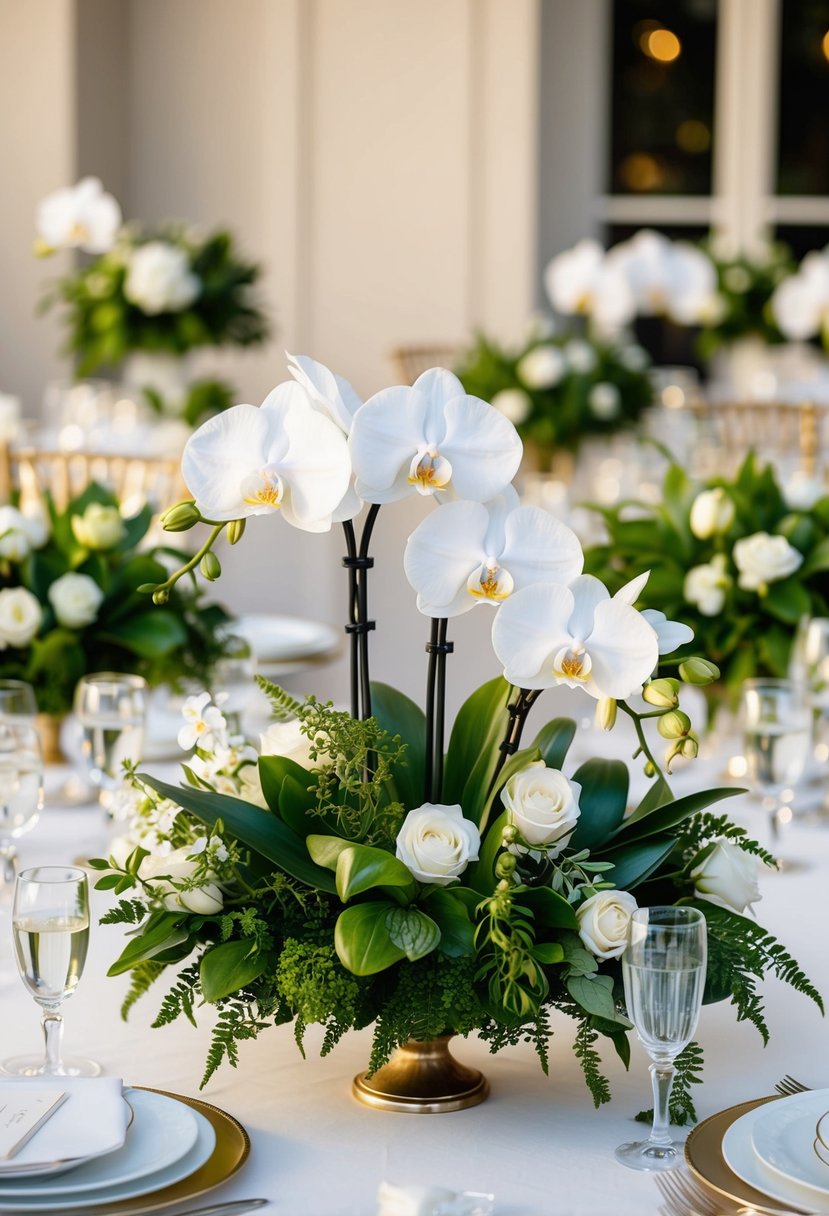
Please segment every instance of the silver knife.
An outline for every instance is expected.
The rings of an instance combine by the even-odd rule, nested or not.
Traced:
[[[223,1202],[194,1209],[188,1209],[176,1216],[240,1216],[266,1205],[272,1201],[262,1198],[244,1199]],[[132,1210],[129,1216],[145,1216],[145,1214],[158,1212],[158,1204]],[[107,1212],[100,1212],[96,1211],[96,1216],[108,1216]]]

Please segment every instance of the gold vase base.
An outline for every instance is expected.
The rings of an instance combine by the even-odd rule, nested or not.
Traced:
[[[489,1084],[481,1073],[458,1063],[449,1052],[449,1035],[427,1042],[410,1042],[397,1049],[388,1063],[371,1076],[364,1072],[355,1077],[351,1091],[358,1101],[374,1109],[397,1112],[431,1114],[463,1110],[481,1103],[489,1095]]]

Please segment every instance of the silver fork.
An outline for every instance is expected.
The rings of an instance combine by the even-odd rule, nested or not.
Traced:
[[[787,1074],[780,1081],[776,1083],[774,1087],[777,1093],[783,1096],[790,1096],[804,1092],[808,1092],[811,1088],[791,1076]]]
[[[691,1176],[681,1169],[656,1175],[655,1181],[665,1202],[668,1216],[795,1216],[795,1213],[746,1204],[728,1204],[716,1200],[700,1187]]]

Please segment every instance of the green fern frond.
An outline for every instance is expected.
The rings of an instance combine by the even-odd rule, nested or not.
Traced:
[[[690,1086],[702,1083],[703,1052],[699,1044],[692,1041],[677,1057],[674,1063],[674,1076],[669,1103],[669,1115],[671,1124],[683,1126],[697,1121],[697,1114],[690,1091]],[[637,1113],[635,1117],[637,1121],[651,1123],[653,1119],[653,1109]]]
[[[597,1033],[592,1027],[588,1018],[581,1018],[578,1023],[573,1049],[581,1067],[587,1087],[591,1094],[595,1108],[611,1100],[610,1084],[601,1070],[601,1058],[594,1045],[599,1037]]]
[[[130,975],[130,986],[121,1006],[121,1018],[126,1021],[132,1007],[149,989],[165,968],[165,964],[155,962],[151,960],[146,960],[136,964],[132,969]]]
[[[117,905],[107,911],[100,919],[100,924],[124,924],[135,925],[140,923],[148,913],[148,909],[144,903],[136,899],[121,899]]]

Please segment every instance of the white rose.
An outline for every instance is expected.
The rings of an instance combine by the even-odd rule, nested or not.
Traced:
[[[787,505],[790,509],[800,511],[810,511],[820,499],[827,495],[827,488],[820,479],[813,477],[802,471],[798,471],[793,474],[784,487],[784,497]]]
[[[803,562],[803,555],[789,543],[786,537],[759,532],[735,542],[733,553],[734,561],[740,573],[738,583],[743,589],[762,591],[770,583],[784,579],[796,571]]]
[[[684,580],[683,595],[687,602],[697,607],[703,616],[716,616],[721,612],[725,604],[726,594],[732,580],[726,571],[726,560],[724,555],[716,555],[710,563],[697,566],[689,570]]]
[[[272,723],[264,733],[260,735],[260,755],[265,756],[275,755],[289,758],[308,770],[314,766],[310,756],[311,740],[301,731],[301,724],[297,718],[288,721]]]
[[[208,880],[201,886],[190,890],[180,891],[174,883],[183,883],[189,881],[197,871],[199,863],[191,859],[194,846],[183,846],[164,856],[149,856],[142,861],[138,876],[151,884],[155,896],[163,899],[165,908],[170,911],[184,910],[203,915],[211,915],[223,910],[223,894],[218,884]]]
[[[532,399],[523,389],[514,388],[500,391],[493,396],[491,404],[512,423],[517,426],[526,421],[532,410]]]
[[[725,839],[718,839],[711,850],[691,872],[690,876],[700,897],[719,906],[741,913],[761,898],[759,889],[757,860],[738,846]]]
[[[577,825],[580,813],[579,802],[581,786],[538,760],[516,773],[508,780],[501,794],[503,804],[509,813],[510,823],[516,827],[527,844],[554,846],[547,850],[549,857],[557,858],[568,843]]]
[[[22,587],[0,590],[0,649],[10,646],[20,648],[27,646],[38,632],[42,621],[42,608],[37,598],[29,591]]]
[[[23,560],[30,551],[29,526],[27,520],[17,508],[9,505],[0,506],[0,558],[18,562]]]
[[[104,597],[102,590],[92,578],[84,574],[68,572],[53,582],[48,589],[48,597],[60,625],[69,629],[79,629],[91,624],[95,620]]]
[[[606,960],[620,957],[625,949],[629,922],[638,905],[634,897],[628,892],[616,890],[600,892],[586,900],[576,911],[579,935],[584,946],[598,958]]]
[[[558,347],[551,345],[540,345],[530,350],[519,362],[516,369],[519,378],[528,388],[540,390],[551,388],[558,384],[567,371],[566,359]]]
[[[396,844],[396,857],[403,862],[418,881],[444,886],[454,882],[466,868],[469,862],[477,860],[480,843],[480,835],[476,826],[464,817],[460,805],[448,805],[426,803],[408,813],[398,834]]]
[[[567,362],[572,370],[581,374],[588,374],[595,369],[597,361],[595,352],[589,343],[580,339],[571,339],[562,350]]]
[[[109,550],[119,543],[124,534],[124,522],[117,507],[104,505],[99,503],[90,503],[82,515],[73,515],[71,519],[72,531],[78,543],[92,550]]]
[[[735,509],[733,501],[722,487],[700,492],[695,498],[690,511],[690,529],[697,539],[707,539],[716,534],[722,534],[730,528],[735,519]]]
[[[588,398],[589,408],[596,417],[602,420],[611,420],[619,414],[621,402],[621,395],[617,386],[609,382],[600,382],[591,389]]]
[[[147,315],[181,311],[190,305],[199,295],[201,288],[200,280],[191,272],[187,253],[169,242],[157,240],[141,245],[132,253],[124,286],[124,295]]]

